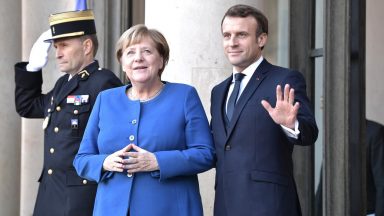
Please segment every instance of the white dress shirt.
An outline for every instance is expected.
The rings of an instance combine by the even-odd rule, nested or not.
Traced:
[[[243,70],[241,73],[245,74],[245,75],[241,82],[239,92],[237,99],[238,100],[249,82],[252,76],[264,58],[261,56],[258,60],[253,63]],[[282,128],[285,134],[290,137],[296,139],[298,139],[300,132],[298,129],[299,124],[297,120],[295,122],[295,126],[294,130],[291,129],[282,125],[280,125]],[[229,98],[233,90],[235,80],[234,75],[239,72],[234,69],[236,68],[233,68],[232,78],[232,82],[229,88],[226,101],[226,112]]]

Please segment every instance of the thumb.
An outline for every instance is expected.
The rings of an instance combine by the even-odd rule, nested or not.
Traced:
[[[269,103],[270,102],[265,101],[267,100],[262,100],[261,103],[262,105],[269,114],[273,109]]]

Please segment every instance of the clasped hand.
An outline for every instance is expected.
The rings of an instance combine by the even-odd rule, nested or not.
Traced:
[[[104,161],[103,165],[103,169],[106,171],[122,172],[126,169],[127,173],[146,172],[157,170],[159,169],[158,165],[157,160],[154,154],[139,147],[134,144],[129,144],[129,145],[120,150],[115,152],[107,157]]]
[[[269,114],[276,124],[282,125],[288,128],[294,129],[298,111],[300,106],[298,102],[294,102],[295,96],[294,89],[290,88],[289,84],[286,84],[284,88],[284,95],[283,93],[280,85],[277,85],[276,90],[276,104],[275,108],[272,108],[270,104],[265,100],[262,100],[261,102],[263,106],[268,112]]]

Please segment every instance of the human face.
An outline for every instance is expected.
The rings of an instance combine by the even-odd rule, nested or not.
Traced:
[[[237,72],[241,72],[247,67],[259,59],[261,55],[261,49],[265,44],[267,40],[267,35],[264,33],[256,37],[256,30],[258,25],[256,20],[253,17],[249,16],[244,18],[242,17],[226,17],[223,21],[222,28],[223,42],[224,52],[229,61],[234,67]]]
[[[59,39],[54,41],[54,46],[56,49],[56,56],[57,64],[60,70],[60,71],[68,73],[73,75],[79,72],[79,71],[90,63],[85,61],[86,58],[84,42],[79,38],[65,38],[63,39]]]
[[[130,47],[125,48],[121,57],[122,70],[125,71],[128,78],[133,84],[150,84],[155,81],[160,79],[159,72],[163,66],[163,59],[160,55],[158,51],[155,47],[153,40],[148,37],[144,37],[140,42],[129,46]]]

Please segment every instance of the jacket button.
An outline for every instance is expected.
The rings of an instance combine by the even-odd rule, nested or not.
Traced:
[[[228,151],[232,148],[231,147],[230,145],[226,145],[225,148],[226,151]]]
[[[55,148],[50,148],[50,153],[53,154],[55,150],[53,149]]]
[[[82,182],[84,185],[87,184],[87,180],[84,179]]]
[[[53,170],[52,169],[48,169],[47,173],[50,175],[54,174],[53,173]]]
[[[134,141],[135,137],[132,135],[130,135],[129,138],[130,141]]]
[[[76,116],[79,112],[78,110],[74,110],[73,112]]]
[[[128,177],[132,177],[134,175],[132,173],[128,173],[127,176]]]
[[[57,112],[61,111],[61,107],[59,106],[57,106],[56,109],[56,111],[59,111]]]
[[[55,133],[58,133],[59,132],[59,128],[57,127],[55,127],[54,130]]]

